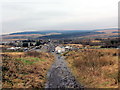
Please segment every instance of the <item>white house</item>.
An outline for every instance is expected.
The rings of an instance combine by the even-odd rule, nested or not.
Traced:
[[[6,49],[10,50],[16,50],[22,48],[20,47],[11,47]]]
[[[57,53],[61,53],[65,52],[65,48],[63,47],[57,46],[55,49],[56,54]]]
[[[17,48],[14,47],[10,47],[12,48],[6,48],[9,50],[15,50]]]
[[[66,51],[67,50],[71,50],[73,48],[69,46],[65,46]]]

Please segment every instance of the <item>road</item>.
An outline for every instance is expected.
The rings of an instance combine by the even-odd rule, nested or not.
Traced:
[[[64,57],[59,55],[54,52],[52,52],[54,49],[56,45],[54,43],[50,42],[49,44],[45,45],[39,50],[38,51],[48,52],[53,54],[55,58],[55,61],[51,68],[48,72],[47,77],[47,81],[45,85],[45,88],[78,88],[83,89],[83,87],[77,82],[75,78],[70,71],[70,70],[67,66],[67,64],[64,58]],[[37,49],[33,49],[36,50],[37,52]]]
[[[53,55],[54,55],[56,60],[54,64],[52,66],[50,70],[47,75],[48,79],[46,85],[45,83],[45,88],[83,88],[75,79],[75,78],[71,73],[69,69],[66,64],[64,57],[56,54],[54,52]]]

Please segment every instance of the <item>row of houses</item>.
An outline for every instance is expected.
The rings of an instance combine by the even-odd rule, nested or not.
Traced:
[[[57,46],[56,48],[55,46],[55,51],[57,54],[64,53],[66,51],[72,50],[73,48],[69,46],[64,46],[66,47],[62,46]]]
[[[36,46],[43,45],[48,42],[44,40],[20,40],[22,41],[18,40],[20,41],[12,41],[4,42],[0,42],[0,45],[9,45],[15,47],[25,47]]]

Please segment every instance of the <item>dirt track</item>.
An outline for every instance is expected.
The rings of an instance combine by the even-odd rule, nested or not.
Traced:
[[[65,60],[63,59],[65,58],[59,55],[55,54],[54,55],[56,59],[55,63],[53,64],[51,69],[50,70],[47,75],[48,79],[47,83],[45,84],[45,88],[82,88],[82,87],[75,79],[75,78],[71,73],[69,69],[66,64]]]

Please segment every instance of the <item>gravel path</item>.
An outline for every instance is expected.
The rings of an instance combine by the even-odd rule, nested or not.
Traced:
[[[82,86],[76,81],[74,75],[73,77],[68,67],[67,66],[65,60],[64,62],[64,57],[59,56],[61,55],[54,54],[54,55],[56,59],[55,63],[53,64],[51,69],[50,70],[47,75],[48,79],[47,83],[45,84],[45,88],[82,88]]]

